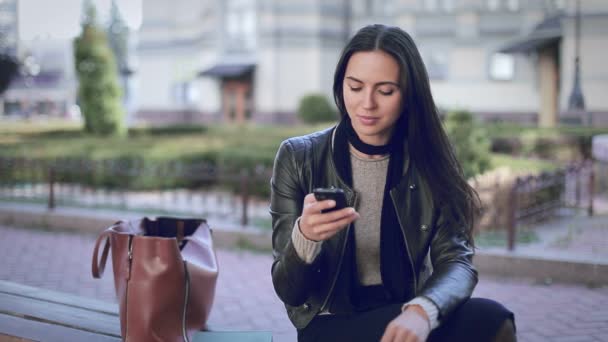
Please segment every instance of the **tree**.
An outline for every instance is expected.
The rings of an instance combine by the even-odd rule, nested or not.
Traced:
[[[74,41],[75,66],[79,82],[78,97],[85,122],[85,131],[93,134],[106,135],[123,135],[126,131],[123,118],[124,112],[121,103],[121,91],[118,83],[116,63],[105,32],[97,25],[97,16],[95,7],[90,1],[85,1],[83,9],[82,32]]]

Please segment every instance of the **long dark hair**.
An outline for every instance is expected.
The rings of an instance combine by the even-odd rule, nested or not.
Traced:
[[[402,120],[398,120],[396,130],[405,130],[408,141],[409,156],[431,189],[432,195],[436,208],[449,209],[445,214],[451,215],[459,226],[454,229],[465,228],[469,241],[473,245],[473,230],[475,219],[480,207],[478,195],[464,177],[461,166],[456,158],[449,140],[445,132],[431,93],[428,75],[422,59],[412,37],[400,28],[376,24],[364,27],[354,35],[343,50],[334,75],[333,93],[335,102],[342,117],[347,116],[343,95],[343,82],[347,65],[350,58],[355,52],[380,50],[390,54],[400,65],[400,75],[399,80],[403,99]]]

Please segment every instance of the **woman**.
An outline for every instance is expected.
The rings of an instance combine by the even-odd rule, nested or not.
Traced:
[[[477,273],[473,266],[472,226],[478,200],[474,190],[466,182],[443,129],[431,94],[428,77],[423,62],[411,37],[399,28],[380,25],[363,27],[345,47],[335,72],[333,92],[342,119],[335,127],[302,137],[291,138],[282,143],[276,156],[271,184],[271,213],[273,221],[273,256],[272,276],[275,290],[286,306],[289,318],[298,330],[298,341],[461,341],[515,341],[513,314],[496,302],[483,299],[469,299],[477,280]],[[317,201],[312,191],[320,187],[336,187],[344,190],[349,207],[328,212],[336,203],[332,200]]]

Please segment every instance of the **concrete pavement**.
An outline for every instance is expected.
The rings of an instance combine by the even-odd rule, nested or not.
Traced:
[[[473,295],[497,300],[515,312],[519,341],[608,341],[608,288],[590,288],[583,286],[556,284],[540,284],[528,279],[491,277],[483,274]],[[75,294],[107,301],[114,301],[114,295],[110,262],[103,280],[92,279],[90,272],[91,256],[95,235],[83,233],[49,231],[13,227],[4,225],[0,227],[0,279]],[[295,341],[295,330],[288,320],[283,307],[273,290],[270,277],[271,256],[267,253],[220,249],[218,253],[220,268],[216,299],[209,324],[218,329],[268,330],[273,331],[274,341],[281,342]]]

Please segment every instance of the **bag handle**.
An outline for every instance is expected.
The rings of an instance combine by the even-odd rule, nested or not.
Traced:
[[[103,275],[109,252],[110,244],[110,235],[112,231],[112,226],[101,233],[98,237],[96,241],[93,253],[92,264],[92,276],[98,279]],[[105,238],[105,243],[101,257],[101,259],[98,263],[98,255],[99,247],[101,243]]]

